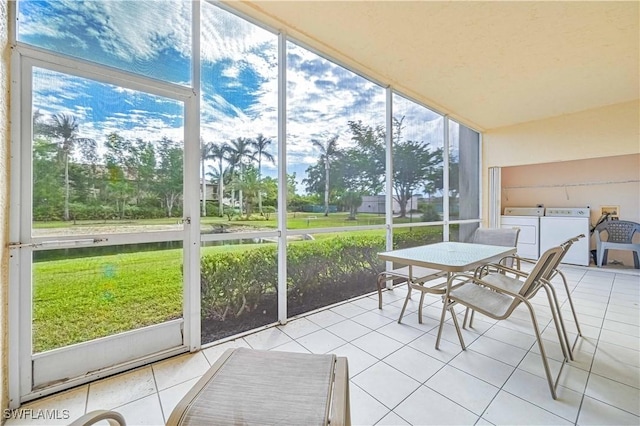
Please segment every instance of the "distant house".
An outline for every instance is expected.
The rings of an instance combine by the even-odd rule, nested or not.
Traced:
[[[206,200],[209,201],[216,200],[217,198],[217,194],[216,192],[217,186],[207,182],[206,185]],[[200,180],[199,191],[199,198],[202,202],[203,197],[202,190],[202,180]]]
[[[373,196],[362,196],[363,203],[357,210],[358,213],[366,213],[385,214],[385,195],[377,195]],[[416,210],[418,209],[418,195],[413,195],[407,204],[407,211]],[[394,197],[392,209],[393,214],[400,214],[400,206]]]

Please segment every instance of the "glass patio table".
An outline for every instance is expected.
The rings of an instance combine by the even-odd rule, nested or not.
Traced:
[[[505,256],[516,254],[516,247],[509,247],[479,244],[456,242],[442,242],[433,244],[378,253],[378,257],[382,260],[389,261],[409,267],[409,276],[412,276],[412,267],[421,267],[435,269],[434,274],[438,272],[446,272],[448,278],[452,273],[470,271],[485,263],[496,261]],[[409,279],[407,282],[409,289],[398,321],[400,324],[413,289],[420,291],[421,295],[418,311],[419,322],[422,323],[422,312],[425,293],[444,295],[446,291],[447,281],[430,286],[423,282],[418,283]]]

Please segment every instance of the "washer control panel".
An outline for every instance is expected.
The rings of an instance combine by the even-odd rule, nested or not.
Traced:
[[[506,207],[504,210],[504,215],[507,216],[544,216],[544,208],[528,207]]]
[[[556,217],[590,217],[590,208],[546,208],[545,216]]]

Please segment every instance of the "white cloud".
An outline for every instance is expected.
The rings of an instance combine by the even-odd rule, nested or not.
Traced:
[[[242,89],[244,67],[249,67],[258,84],[245,94],[253,103],[240,105],[224,92],[212,93],[210,82],[205,81],[201,115],[201,134],[206,142],[222,142],[241,137],[255,138],[259,133],[275,140],[268,151],[277,158],[277,36],[206,2],[202,2],[202,26],[201,55],[203,62],[224,64],[221,76],[225,78],[225,89]],[[287,75],[287,159],[291,169],[303,170],[317,161],[319,152],[311,143],[312,139],[325,140],[335,135],[339,135],[339,146],[346,147],[353,144],[347,121],[360,121],[369,126],[384,126],[385,94],[382,88],[292,43],[287,43],[289,57]],[[85,37],[99,43],[104,50],[126,61],[137,63],[153,58],[164,49],[172,48],[188,57],[191,47],[190,21],[191,7],[188,1],[158,1],[154,2],[128,1],[93,1],[85,2],[61,0],[53,6],[66,13],[42,26],[40,20],[27,20],[21,28],[22,34],[35,32],[81,44],[83,39],[68,31],[69,23],[86,28]],[[124,137],[157,140],[164,136],[183,141],[183,128],[170,124],[180,117],[162,107],[176,102],[169,99],[149,96],[133,90],[109,86],[108,94],[117,94],[117,103],[132,106],[125,113],[115,107],[104,120],[83,122],[83,132],[92,133],[98,141],[111,131],[116,131]],[[48,113],[72,112],[85,118],[95,114],[96,106],[80,96],[88,90],[86,80],[70,77],[61,79],[57,73],[42,71],[40,86],[33,88],[37,104],[47,108]],[[425,108],[395,95],[395,112],[406,116],[404,138],[432,143],[442,147],[442,118]],[[48,73],[58,79],[53,88],[47,77]],[[242,96],[242,90],[236,90],[232,96]],[[265,164],[264,168],[273,170],[273,165]],[[82,107],[69,108],[74,102]],[[151,107],[150,98],[158,107]]]
[[[174,49],[185,57],[190,57],[191,47],[191,2],[184,0],[173,1],[161,0],[86,1],[68,0],[57,0],[49,3],[48,9],[30,8],[31,14],[20,18],[20,36],[46,36],[63,41],[72,41],[78,48],[87,49],[89,41],[98,43],[105,52],[129,63],[148,60],[156,57],[163,50],[169,48]]]

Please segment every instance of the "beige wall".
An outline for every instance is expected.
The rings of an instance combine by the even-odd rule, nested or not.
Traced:
[[[484,133],[484,151],[485,167],[498,166],[508,166],[545,163],[640,153],[640,100],[609,106],[503,128],[489,130]]]
[[[8,40],[8,27],[9,23],[8,14],[8,0],[0,0],[0,105],[0,340],[0,360],[1,364],[0,387],[0,411],[8,407],[8,366],[7,351],[8,347],[7,312],[8,290],[8,224],[9,168],[9,66],[10,50]]]
[[[600,215],[600,206],[615,205],[620,207],[620,219],[636,221],[640,222],[640,153],[620,156],[533,165],[506,167],[502,168],[502,207],[530,206],[543,203],[547,207],[578,207],[590,206],[592,210],[592,219],[597,220]]]

